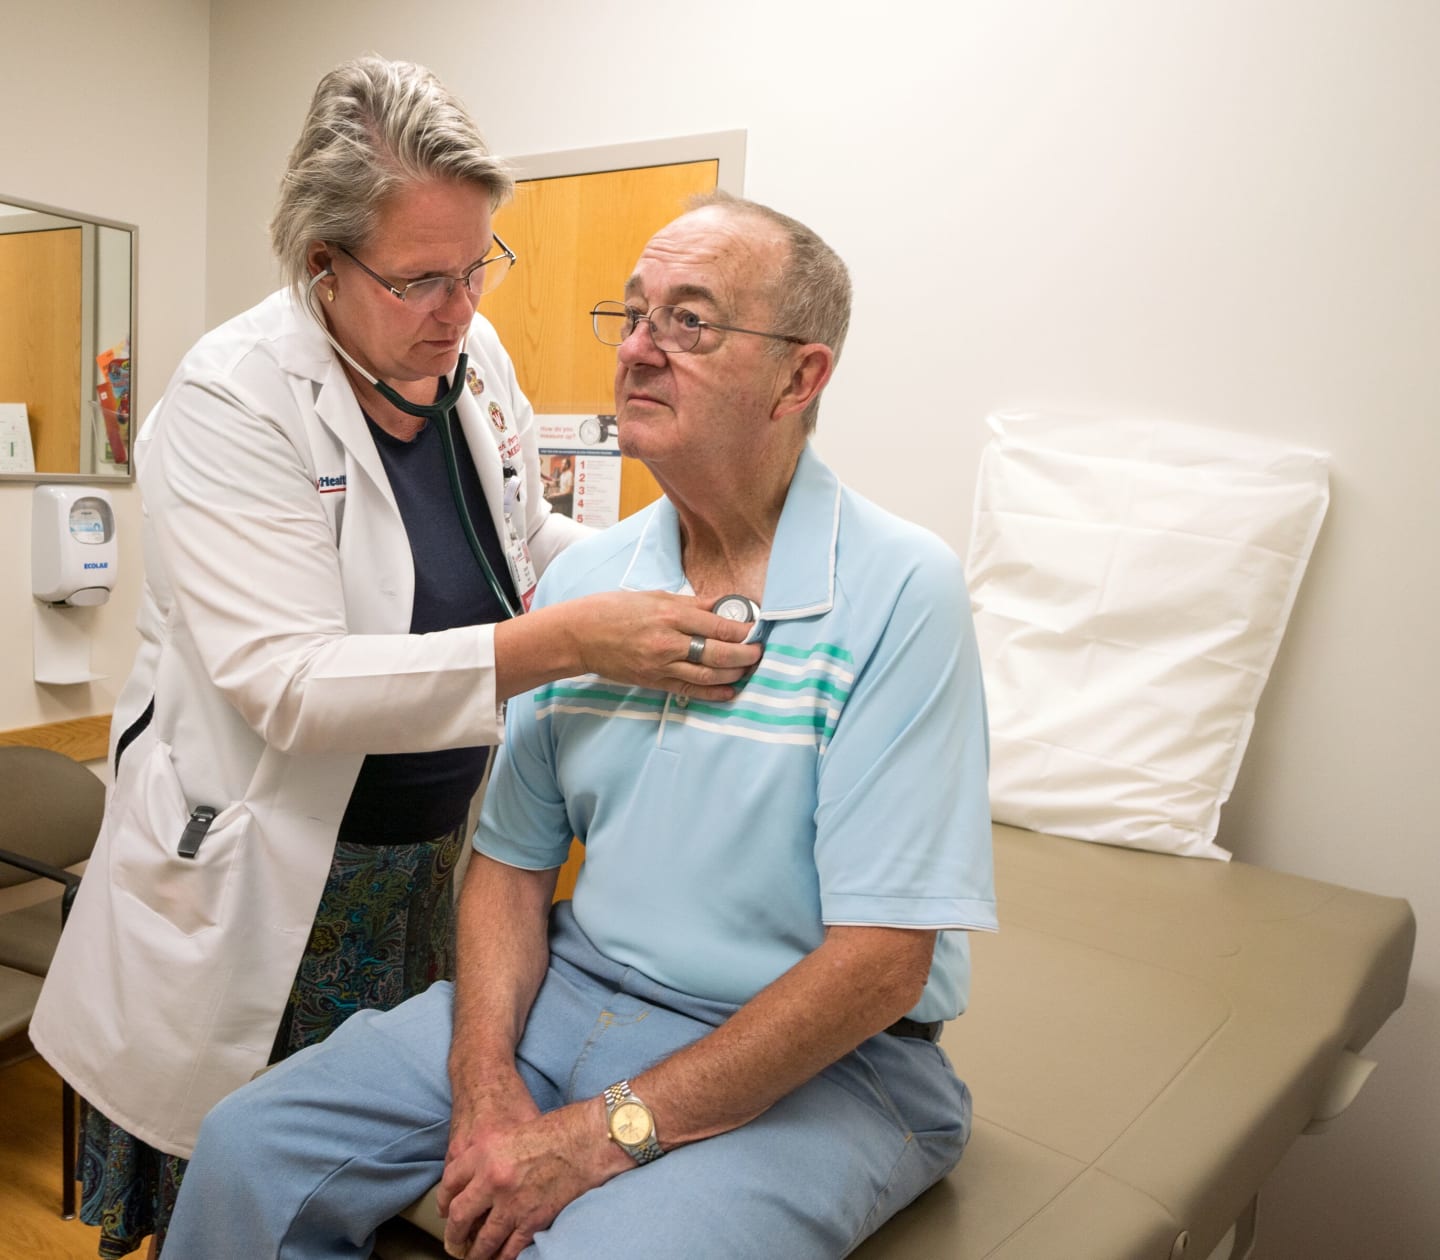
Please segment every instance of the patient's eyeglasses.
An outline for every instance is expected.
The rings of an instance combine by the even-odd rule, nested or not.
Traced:
[[[696,349],[706,328],[757,336],[802,345],[807,344],[806,339],[791,335],[749,329],[702,319],[684,307],[669,305],[655,307],[646,313],[617,300],[597,303],[590,312],[594,334],[605,345],[619,346],[629,338],[641,322],[649,323],[655,346],[666,353],[685,353]]]

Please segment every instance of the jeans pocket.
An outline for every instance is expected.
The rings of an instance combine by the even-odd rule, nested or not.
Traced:
[[[853,1063],[847,1088],[854,1096],[867,1096],[872,1106],[883,1109],[906,1137],[925,1140],[945,1150],[953,1150],[955,1160],[970,1136],[972,1113],[971,1098],[967,1086],[955,1073],[944,1051],[937,1044],[882,1034],[863,1043],[836,1067]]]

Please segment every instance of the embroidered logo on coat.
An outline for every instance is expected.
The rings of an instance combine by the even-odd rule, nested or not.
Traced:
[[[324,475],[317,477],[316,483],[317,489],[322,494],[326,493],[345,492],[347,480],[345,474],[338,475]]]
[[[502,433],[506,431],[506,421],[503,413],[497,402],[492,401],[489,406],[489,416],[492,423],[498,432]]]
[[[474,366],[468,366],[466,377],[467,385],[471,392],[477,397],[483,394],[485,387]]]

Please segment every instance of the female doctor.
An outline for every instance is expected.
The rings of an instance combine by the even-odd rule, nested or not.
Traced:
[[[592,671],[623,682],[723,700],[759,650],[737,643],[746,630],[675,594],[625,592],[593,597],[521,616],[537,574],[582,529],[550,511],[541,490],[531,410],[492,328],[474,309],[515,260],[491,228],[491,213],[513,189],[461,104],[422,67],[365,57],[322,78],[285,175],[271,238],[290,286],[203,338],[183,360],[137,443],[146,568],[139,657],[115,709],[111,755],[115,777],[103,827],[30,1030],[37,1048],[86,1101],[83,1219],[102,1226],[101,1256],[122,1256],[164,1229],[201,1119],[212,1104],[268,1063],[323,1038],[358,1007],[390,1007],[451,973],[451,878],[506,697],[558,678]]]

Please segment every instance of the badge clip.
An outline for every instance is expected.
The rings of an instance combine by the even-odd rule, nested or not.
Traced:
[[[181,858],[194,859],[202,842],[217,814],[214,808],[200,804],[193,809],[179,843],[177,853]]]

